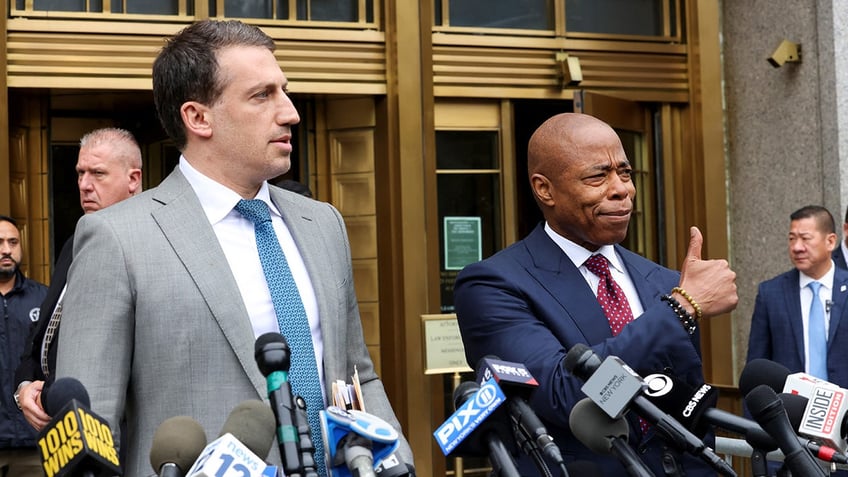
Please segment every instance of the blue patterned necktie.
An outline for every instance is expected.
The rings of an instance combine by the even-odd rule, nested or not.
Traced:
[[[289,376],[293,392],[303,397],[306,402],[312,438],[316,450],[314,454],[316,469],[321,477],[326,475],[319,411],[324,409],[324,403],[319,381],[311,333],[305,310],[300,295],[273,227],[267,204],[260,200],[242,200],[235,207],[236,211],[254,223],[257,248],[281,332],[286,338],[290,346],[292,355]]]
[[[825,325],[825,312],[819,294],[819,290],[822,284],[816,281],[812,281],[808,285],[812,292],[812,299],[809,314],[808,327],[809,373],[816,377],[824,380],[828,379],[827,365],[826,361],[827,351],[827,337]]]

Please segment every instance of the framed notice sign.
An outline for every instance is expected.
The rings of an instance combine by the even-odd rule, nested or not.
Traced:
[[[482,260],[481,217],[444,217],[444,236],[445,270],[460,270],[467,265]]]
[[[458,326],[456,314],[433,314],[431,315],[422,315],[425,358],[425,375],[473,371],[466,363],[464,348]]]

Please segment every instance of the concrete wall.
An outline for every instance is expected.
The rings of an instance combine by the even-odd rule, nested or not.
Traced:
[[[847,46],[848,2],[841,0],[724,0],[722,7],[727,153],[729,183],[731,264],[738,276],[739,305],[734,315],[737,374],[744,367],[750,323],[758,283],[790,269],[787,239],[790,213],[804,205],[817,204],[829,208],[841,225],[847,200],[844,177],[848,177],[848,148],[843,131],[848,127],[848,61],[845,56]],[[802,62],[775,68],[765,60],[784,38],[802,45]]]

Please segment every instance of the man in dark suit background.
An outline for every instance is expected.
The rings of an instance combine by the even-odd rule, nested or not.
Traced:
[[[843,325],[848,308],[848,271],[834,266],[831,254],[838,244],[833,217],[826,208],[818,206],[806,206],[792,213],[789,235],[789,256],[795,268],[760,284],[751,323],[747,361],[762,357],[780,363],[793,372],[806,372],[844,387],[848,387],[848,365],[838,352],[848,344],[848,327]],[[824,313],[823,341],[826,345],[822,371],[816,371],[815,362],[811,363],[811,354],[825,346],[811,346],[811,318],[813,304],[819,306]],[[813,294],[811,282],[819,282],[818,293]]]
[[[603,468],[603,475],[626,475],[625,469],[612,457],[595,455],[572,436],[568,423],[571,408],[585,396],[580,390],[583,382],[563,369],[562,362],[569,349],[577,343],[587,343],[601,357],[616,355],[640,373],[667,372],[693,385],[704,383],[696,317],[706,318],[733,310],[737,302],[735,275],[724,260],[701,260],[702,234],[692,226],[689,248],[680,274],[644,259],[618,245],[626,236],[636,190],[631,179],[632,167],[613,128],[589,115],[568,113],[554,116],[537,129],[528,145],[528,165],[531,187],[545,220],[528,237],[487,259],[465,267],[455,284],[455,304],[468,362],[474,368],[481,357],[492,354],[504,360],[523,363],[540,384],[530,402],[568,460],[592,460]],[[632,418],[630,442],[656,475],[663,475],[663,453],[672,457],[654,431],[639,433],[639,422]],[[689,476],[716,474],[694,457],[674,455]],[[534,472],[527,459],[519,463],[526,474]],[[609,274],[596,275],[596,266],[611,269]]]
[[[838,243],[835,247],[832,254],[832,258],[836,266],[843,269],[848,269],[848,263],[846,263],[846,256],[848,256],[848,208],[846,208],[845,217],[842,227],[843,235],[843,240]]]
[[[119,128],[103,128],[89,132],[81,138],[76,167],[81,206],[85,214],[91,213],[133,196],[142,190],[142,155],[138,143],[130,132]],[[51,420],[41,407],[40,396],[45,384],[52,383],[56,366],[56,341],[51,337],[51,341],[45,344],[45,334],[52,317],[56,315],[53,337],[57,337],[61,315],[61,310],[57,305],[65,290],[67,274],[72,261],[73,241],[73,235],[65,243],[56,262],[49,289],[41,306],[39,320],[32,325],[23,356],[15,374],[16,389],[15,398],[26,419],[38,431]]]

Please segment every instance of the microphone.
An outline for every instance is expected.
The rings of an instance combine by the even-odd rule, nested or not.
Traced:
[[[382,419],[358,410],[346,410],[336,406],[331,406],[319,412],[325,444],[326,458],[331,475],[337,477],[376,477],[374,466],[397,449],[399,435],[393,427]]]
[[[294,421],[295,406],[289,378],[291,352],[285,337],[278,333],[270,332],[259,336],[255,343],[255,359],[260,371],[266,378],[269,399],[277,427],[277,440],[282,461],[283,469],[286,475],[303,473],[303,465],[300,454],[298,430]]]
[[[578,343],[569,350],[562,364],[566,370],[584,381],[582,391],[613,419],[621,417],[630,407],[635,408],[638,414],[654,426],[668,442],[702,459],[723,475],[736,476],[735,471],[699,438],[694,435],[673,418],[659,409],[644,396],[643,391],[645,384],[641,377],[615,356],[609,356],[602,362],[599,356],[588,346]]]
[[[240,403],[231,411],[221,431],[221,435],[205,447],[187,473],[187,477],[198,477],[204,474],[219,476],[234,474],[243,477],[277,477],[278,467],[265,464],[264,459],[270,449],[274,436],[274,427],[271,412],[264,404],[257,400],[248,400]]]
[[[758,379],[753,375],[762,373],[767,386],[776,392],[780,389],[786,394],[807,398],[806,406],[797,428],[799,433],[844,453],[848,448],[846,440],[846,414],[848,414],[847,391],[832,383],[814,377],[806,373],[791,373],[783,365],[767,360],[751,360],[745,368],[740,379],[740,389],[742,389],[742,380],[744,376],[746,387],[751,385]]]
[[[100,477],[122,475],[118,456],[108,422],[90,410],[90,399],[86,389],[76,378],[58,378],[43,396],[43,406],[52,419],[38,434],[38,447],[41,453],[42,464],[46,477],[82,476],[87,477]]]
[[[763,384],[756,387],[746,395],[745,402],[754,418],[762,427],[777,443],[784,455],[784,463],[794,475],[807,476],[825,476],[824,471],[815,461],[810,453],[800,444],[787,416],[783,403],[777,396],[773,389],[767,385]]]
[[[783,403],[792,427],[800,431],[808,404],[808,399],[798,395],[785,393],[781,393],[777,395]],[[804,445],[818,458],[825,461],[841,464],[848,464],[848,457],[844,453],[844,448],[840,451],[835,448],[824,445],[820,445],[808,439],[799,437]],[[844,429],[846,425],[846,421],[843,418],[842,427]],[[808,437],[816,437],[812,436],[804,434]]]
[[[504,442],[511,442],[511,433],[504,418],[500,418],[499,414],[503,413],[501,406],[506,400],[506,396],[494,380],[490,379],[481,386],[475,382],[463,382],[454,391],[453,397],[456,411],[433,433],[445,456],[455,456],[470,457],[485,456],[489,458],[496,475],[507,477],[518,477],[519,473]]]
[[[150,454],[150,464],[159,477],[184,477],[186,472],[202,452],[208,441],[204,430],[200,424],[191,417],[183,416],[176,416],[167,419],[160,424],[153,436]]]
[[[273,442],[275,429],[274,418],[272,410],[260,400],[245,400],[233,408],[223,426],[219,436],[229,433],[248,448],[252,452],[263,459],[267,457]]]
[[[396,455],[398,454],[394,452],[383,459],[375,468],[376,477],[415,477],[415,470],[412,465],[404,462]]]
[[[751,361],[747,364],[741,373],[739,387],[743,394],[747,395],[755,387],[764,383],[777,393],[781,392],[800,395],[809,399],[816,387],[828,386],[839,388],[835,384],[825,381],[803,372],[793,373],[782,364],[766,359],[759,358]]]
[[[606,455],[612,455],[623,464],[628,474],[633,477],[654,477],[654,475],[628,444],[629,426],[624,418],[612,419],[589,398],[584,398],[573,406],[569,419],[569,426],[575,437],[588,448],[597,454]]]
[[[508,409],[511,420],[514,426],[516,440],[523,440],[537,448],[560,467],[566,467],[560,450],[537,415],[526,401],[539,384],[523,364],[504,361],[493,355],[489,355],[482,358],[478,363],[478,381],[481,385],[490,379],[494,379],[508,397]],[[543,460],[538,460],[534,458],[538,465],[545,465]],[[524,450],[532,456],[531,449]],[[567,473],[562,477],[568,477]]]
[[[770,435],[766,433],[758,423],[714,407],[718,396],[716,390],[706,383],[693,392],[691,386],[673,377],[663,374],[656,374],[645,377],[648,386],[647,397],[661,409],[674,417],[681,416],[678,420],[697,435],[704,435],[709,424],[743,436],[751,447],[760,451],[769,452],[777,449],[778,445]],[[807,438],[797,436],[799,442],[818,458],[825,461],[848,464],[848,457],[831,447],[821,445]],[[808,399],[792,394],[779,394],[778,396],[783,402],[793,428],[799,428]],[[687,410],[692,410],[687,417]]]

